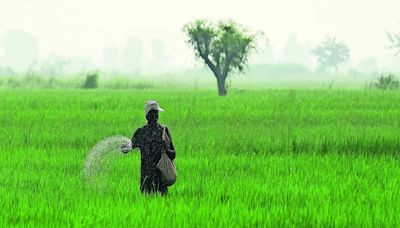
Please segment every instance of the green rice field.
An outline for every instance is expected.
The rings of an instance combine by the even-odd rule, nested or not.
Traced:
[[[174,90],[160,89],[138,90],[83,90],[75,89],[53,90],[0,90],[0,226],[59,226],[166,227],[278,227],[297,226],[400,227],[400,91],[357,90],[281,89],[248,90],[232,89],[226,97],[218,97],[215,90]],[[145,100],[155,98],[166,111],[161,113],[159,122],[169,127],[176,150],[177,183],[169,188],[168,197],[142,195],[139,190],[140,153],[137,149],[128,154],[118,154],[99,185],[88,184],[83,177],[84,163],[89,150],[99,141],[109,136],[120,135],[131,137],[135,129],[145,124],[143,107]]]

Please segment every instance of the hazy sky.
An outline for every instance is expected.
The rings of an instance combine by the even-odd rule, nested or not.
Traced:
[[[64,56],[79,56],[88,57],[95,62],[100,62],[105,48],[114,47],[122,47],[129,38],[134,37],[141,39],[145,45],[152,40],[157,39],[164,41],[171,53],[170,60],[176,65],[191,65],[193,61],[193,52],[184,44],[185,37],[181,30],[184,24],[198,18],[206,18],[214,20],[231,18],[253,30],[260,30],[264,32],[276,52],[277,58],[281,55],[282,49],[290,35],[294,35],[302,42],[315,46],[327,35],[333,35],[345,41],[350,46],[352,63],[364,58],[374,56],[383,61],[384,56],[392,53],[384,48],[389,45],[385,31],[400,31],[400,0],[282,0],[278,1],[258,0],[237,1],[227,0],[204,0],[200,1],[180,0],[159,1],[113,0],[67,0],[63,1],[51,0],[0,0],[0,35],[10,29],[24,30],[35,36],[39,41],[41,57],[45,58],[51,51]]]

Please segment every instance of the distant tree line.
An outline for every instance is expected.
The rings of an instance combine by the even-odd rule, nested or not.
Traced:
[[[250,55],[257,50],[257,39],[263,36],[261,32],[251,32],[245,27],[231,20],[221,21],[215,24],[207,20],[199,19],[185,25],[183,29],[188,39],[186,41],[193,49],[196,57],[202,61],[212,72],[217,82],[218,94],[222,96],[227,94],[226,80],[232,75],[236,73],[243,73],[246,69],[250,60]],[[37,60],[39,51],[38,46],[38,42],[35,37],[25,32],[17,30],[9,30],[3,35],[1,40],[7,62],[0,61],[0,71],[12,76],[14,69],[27,69],[27,74],[33,74],[36,72],[41,72],[48,75],[58,75],[62,73],[66,65],[70,64],[69,60],[55,55],[51,55],[51,60],[45,64],[45,66],[38,64]],[[311,50],[311,54],[316,58],[318,65],[317,71],[325,74],[338,73],[340,67],[350,60],[350,49],[346,43],[334,37],[327,37],[320,44]],[[113,67],[118,67],[122,66],[132,72],[139,72],[143,61],[143,52],[140,41],[136,39],[129,39],[121,52],[111,48],[104,53],[112,63]],[[387,32],[387,36],[390,43],[389,49],[394,51],[394,56],[400,55],[400,32],[391,33]],[[305,54],[300,50],[296,39],[291,36],[285,50],[285,56],[291,57],[290,50],[296,49],[298,55],[291,62],[296,62],[296,59],[303,58]],[[161,61],[168,58],[167,52],[163,43],[157,40],[152,42],[155,52],[153,58]],[[87,80],[83,86],[86,88],[92,88],[97,86],[97,74],[88,75]],[[292,70],[307,72],[306,69],[290,66]],[[272,55],[270,51],[262,54],[270,59]],[[116,61],[119,57],[123,64],[119,65]],[[369,61],[365,64],[374,64],[374,61]],[[153,67],[157,67],[156,62],[152,62]]]

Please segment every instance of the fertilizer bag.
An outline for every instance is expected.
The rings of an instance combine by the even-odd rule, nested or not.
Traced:
[[[166,153],[165,149],[163,149],[161,153],[161,158],[158,163],[156,167],[160,170],[161,174],[161,180],[165,185],[169,186],[173,185],[176,181],[177,176],[176,171],[176,167],[172,160],[170,159]],[[167,144],[168,146],[170,141],[165,131],[165,126],[163,129],[162,138]]]

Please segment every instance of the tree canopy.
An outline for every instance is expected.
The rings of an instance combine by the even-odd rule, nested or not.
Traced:
[[[391,34],[392,33],[387,33],[389,41],[391,42],[392,46],[388,47],[391,49],[395,49],[395,56],[399,55],[400,53],[400,31],[399,33],[395,34],[397,33]]]
[[[221,21],[216,24],[213,24],[206,20],[196,20],[196,21],[186,24],[183,29],[188,38],[187,42],[194,50],[196,57],[202,59],[206,65],[210,68],[216,78],[218,83],[219,95],[226,95],[225,81],[229,74],[235,71],[241,73],[243,72],[248,63],[250,54],[256,47],[256,38],[262,33],[251,33],[245,28],[231,20]]]
[[[347,45],[342,41],[337,41],[337,39],[333,37],[328,37],[318,46],[311,51],[317,58],[319,65],[320,70],[324,71],[329,70],[333,68],[338,72],[338,66],[343,63],[347,62],[349,59],[349,53],[350,51]]]

